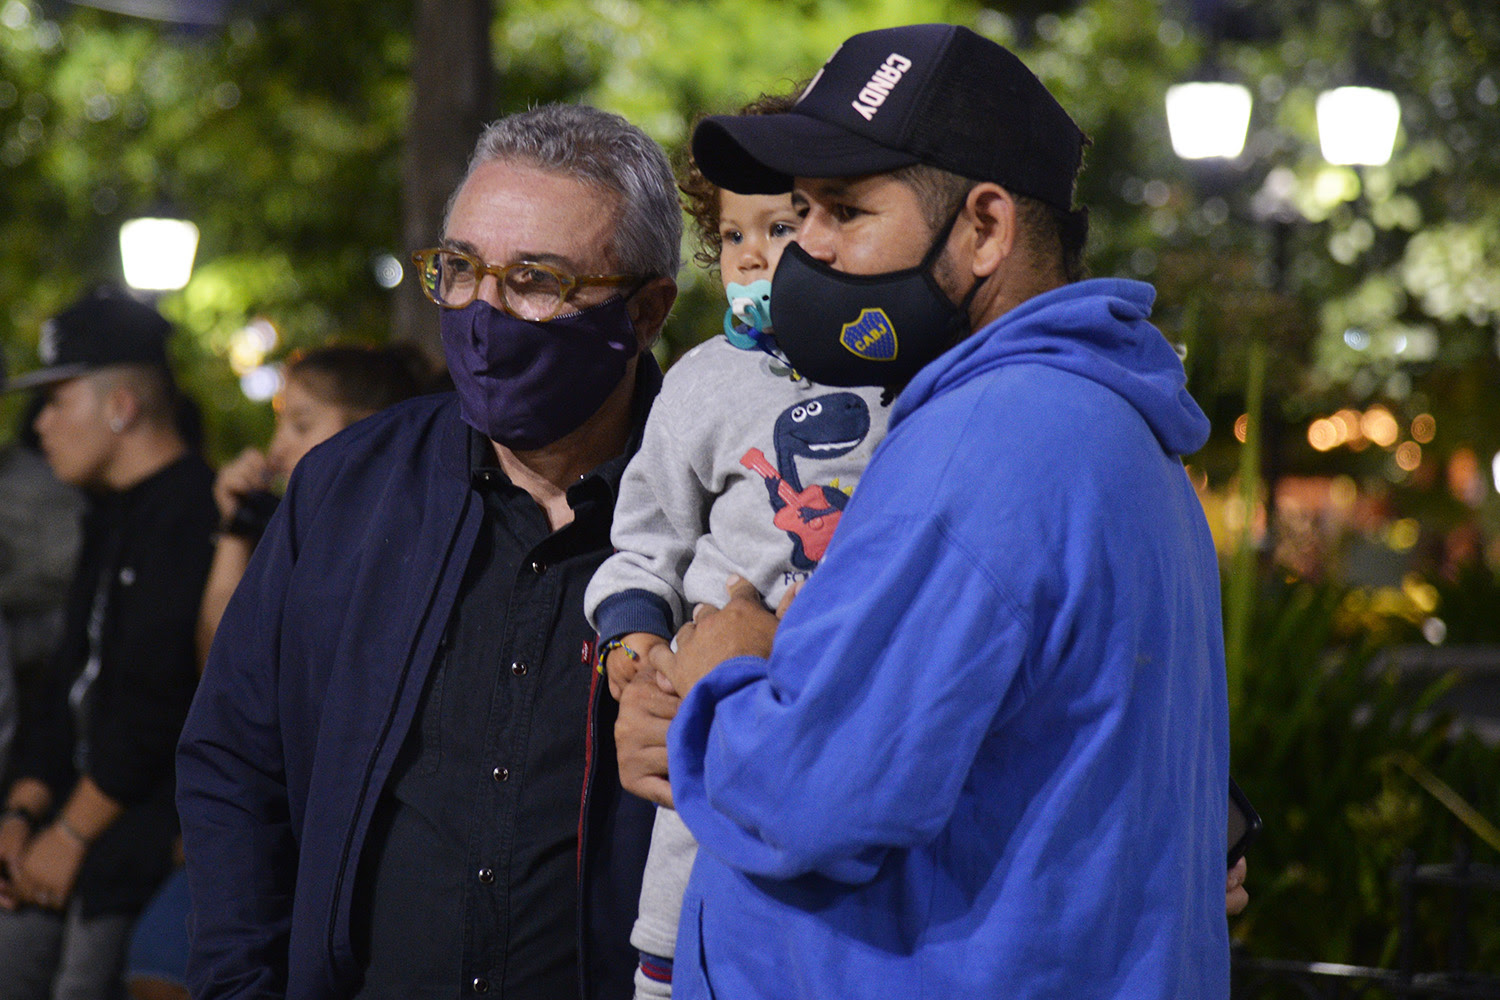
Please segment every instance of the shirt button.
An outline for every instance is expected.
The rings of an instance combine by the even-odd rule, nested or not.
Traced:
[[[530,564],[530,568],[533,573],[537,575],[543,574],[547,568],[547,565],[543,562],[539,560],[533,560]]]
[[[493,883],[495,879],[494,871],[489,868],[481,868],[477,874],[479,880],[482,884],[489,885]]]
[[[508,768],[502,767],[495,767],[492,772],[493,779],[497,782],[507,782],[510,775]]]
[[[488,993],[490,986],[489,981],[482,977],[477,977],[472,980],[471,986],[474,992],[480,994]]]
[[[529,668],[527,664],[523,662],[518,661],[511,664],[511,670],[514,675],[518,677],[524,677],[528,672]]]

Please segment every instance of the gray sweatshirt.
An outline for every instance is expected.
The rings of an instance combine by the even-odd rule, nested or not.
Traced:
[[[782,365],[762,352],[737,349],[719,335],[691,350],[670,369],[648,419],[642,445],[623,475],[611,535],[616,552],[595,574],[585,594],[585,614],[605,640],[637,630],[669,637],[699,603],[724,604],[726,579],[734,573],[751,582],[773,608],[790,585],[807,576],[820,559],[850,493],[886,427],[889,409],[879,403],[879,389],[842,390],[792,379]]]

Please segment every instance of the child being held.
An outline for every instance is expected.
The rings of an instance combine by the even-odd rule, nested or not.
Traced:
[[[770,280],[784,248],[795,237],[800,222],[789,195],[743,195],[713,187],[691,164],[682,188],[703,245],[695,259],[719,268],[729,301],[724,332],[690,350],[668,372],[645,428],[643,444],[622,478],[612,533],[616,553],[601,566],[588,587],[584,610],[600,635],[611,692],[617,699],[652,645],[666,641],[700,603],[722,604],[731,574],[751,582],[773,607],[818,564],[860,474],[886,427],[888,412],[879,389],[844,390],[821,387],[797,375],[775,351],[769,319]],[[679,910],[697,847],[693,837],[672,809],[660,807],[657,814],[631,943],[642,953],[636,977],[638,999],[669,997]],[[791,97],[764,97],[739,112],[768,114],[788,109]]]

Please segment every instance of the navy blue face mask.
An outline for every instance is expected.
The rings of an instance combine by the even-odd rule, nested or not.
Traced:
[[[616,296],[597,306],[546,321],[530,321],[514,317],[478,298],[464,309],[441,310],[440,327],[449,369],[458,394],[462,419],[495,442],[517,450],[532,450],[552,443],[580,426],[600,408],[623,377],[628,363],[640,350],[624,297]]]
[[[812,382],[832,386],[902,387],[922,368],[970,332],[968,307],[981,283],[977,281],[959,305],[952,302],[935,281],[931,271],[958,217],[956,212],[916,267],[874,275],[856,275],[838,271],[817,261],[794,243],[785,248],[773,279],[770,308],[776,343],[794,369]]]

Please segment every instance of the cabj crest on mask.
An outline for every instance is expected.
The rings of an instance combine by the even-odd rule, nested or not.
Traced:
[[[877,308],[864,308],[856,320],[843,326],[840,335],[840,343],[849,351],[862,358],[875,361],[887,361],[896,359],[898,348],[897,336],[894,326],[884,311]]]

